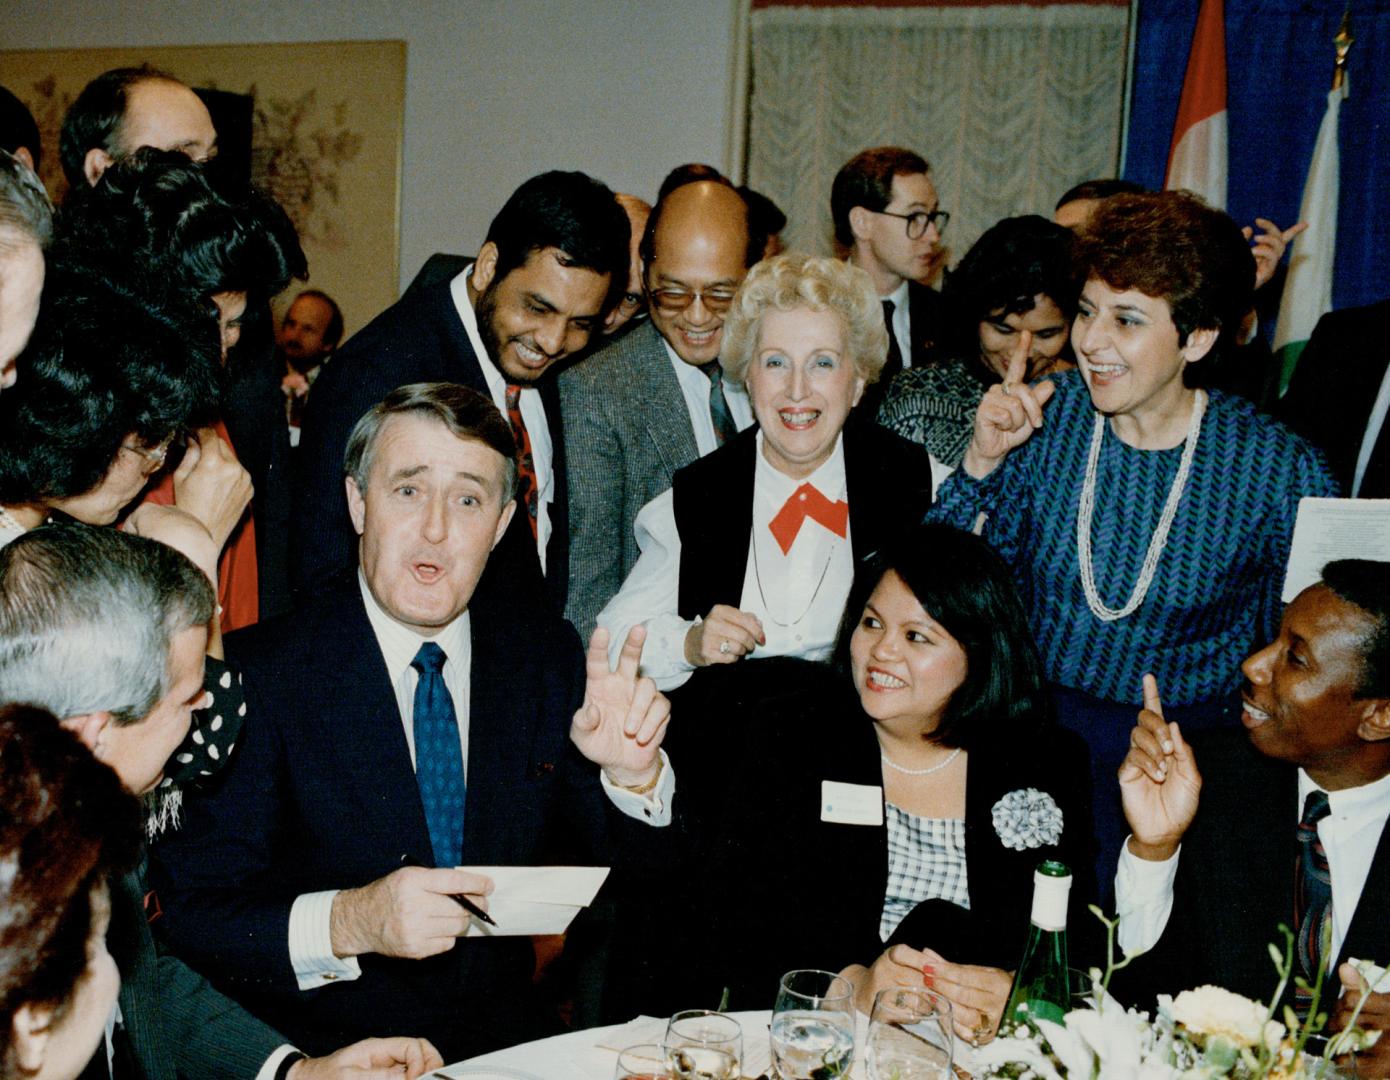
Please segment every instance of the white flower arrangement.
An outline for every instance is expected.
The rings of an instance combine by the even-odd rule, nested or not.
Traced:
[[[1045,792],[1030,787],[1011,791],[999,799],[992,808],[992,822],[996,832],[1005,847],[1018,851],[1056,844],[1062,835],[1063,825],[1063,813],[1053,798]]]
[[[1104,976],[1097,967],[1090,970],[1092,993],[1087,1007],[1068,1011],[1061,1024],[1045,1020],[1002,1026],[998,1037],[973,1052],[974,1074],[980,1080],[1009,1077],[1018,1080],[1220,1080],[1320,1080],[1341,1075],[1332,1057],[1372,1046],[1381,1033],[1362,1031],[1355,1026],[1362,1007],[1379,982],[1368,983],[1345,1031],[1329,1040],[1321,1057],[1304,1050],[1309,1038],[1324,1026],[1327,1015],[1317,1011],[1318,992],[1315,988],[1310,1019],[1302,1023],[1286,1008],[1283,1024],[1272,1018],[1293,970],[1291,933],[1280,927],[1286,938],[1285,952],[1269,947],[1280,979],[1270,1004],[1255,1002],[1214,985],[1181,992],[1176,998],[1158,996],[1156,1016],[1121,1006],[1107,991],[1110,975],[1129,961],[1113,961],[1113,936],[1118,920],[1107,920],[1094,908],[1110,930],[1112,960]]]

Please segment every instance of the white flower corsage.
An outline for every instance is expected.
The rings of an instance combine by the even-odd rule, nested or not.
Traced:
[[[1015,789],[1004,796],[992,807],[992,821],[996,832],[1005,847],[1020,851],[1058,843],[1063,829],[1063,815],[1061,809],[1049,794],[1034,788]]]

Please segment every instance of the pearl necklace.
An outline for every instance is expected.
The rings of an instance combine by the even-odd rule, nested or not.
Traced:
[[[961,748],[957,747],[944,760],[933,766],[923,769],[908,769],[896,763],[881,750],[881,761],[890,768],[904,775],[919,777],[935,773],[949,766],[961,753]]]
[[[1110,608],[1101,600],[1095,583],[1091,545],[1091,536],[1098,462],[1106,420],[1100,412],[1096,414],[1077,520],[1077,539],[1081,579],[1088,607],[1098,620],[1109,622],[1129,616],[1142,604],[1150,587],[1191,468],[1208,399],[1205,391],[1197,390],[1195,396],[1181,460],[1159,522],[1151,537],[1138,580],[1126,605],[1119,609]]]

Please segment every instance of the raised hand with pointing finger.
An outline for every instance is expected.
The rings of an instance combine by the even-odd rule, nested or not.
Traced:
[[[612,783],[621,787],[642,788],[655,778],[660,768],[659,749],[670,714],[670,703],[657,689],[651,679],[637,676],[647,629],[640,624],[629,631],[615,668],[610,668],[608,656],[609,633],[600,626],[591,637],[586,659],[586,681],[584,702],[574,714],[570,738],[585,757],[602,768]]]
[[[1191,749],[1184,740],[1177,723],[1165,721],[1156,680],[1151,673],[1143,677],[1144,705],[1130,739],[1130,748],[1118,772],[1124,811],[1131,830],[1130,850],[1141,858],[1161,862],[1172,857],[1196,814],[1202,781]]]
[[[1026,384],[1027,353],[1021,349],[1011,356],[1007,373],[1003,382],[990,388],[977,409],[973,436],[962,463],[966,473],[980,480],[994,470],[1012,450],[1026,442],[1043,423],[1043,409],[1055,391],[1054,383],[1045,379],[1033,385]]]

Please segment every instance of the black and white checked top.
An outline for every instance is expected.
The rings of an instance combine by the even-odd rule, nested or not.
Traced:
[[[944,899],[966,910],[970,909],[965,852],[965,824],[963,819],[945,819],[918,817],[887,803],[887,822],[889,869],[884,905],[880,922],[880,938],[886,942],[906,915],[919,903],[928,899]]]

